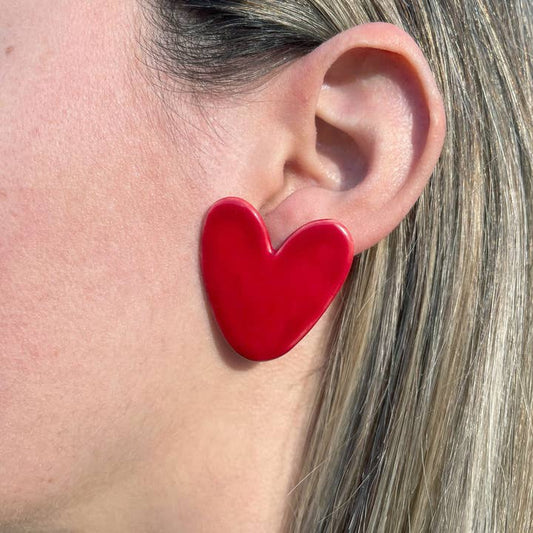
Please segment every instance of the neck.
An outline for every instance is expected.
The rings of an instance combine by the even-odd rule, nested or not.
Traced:
[[[231,354],[221,358],[211,354],[212,365],[203,369],[186,393],[190,400],[190,409],[184,410],[182,400],[179,412],[171,413],[167,427],[162,427],[159,446],[125,476],[104,489],[93,491],[93,498],[72,506],[53,522],[53,531],[61,530],[91,533],[95,531],[142,533],[156,531],[160,533],[236,531],[280,532],[290,491],[298,481],[298,468],[318,383],[331,311],[329,309],[308,336],[286,356],[264,363],[250,363]]]

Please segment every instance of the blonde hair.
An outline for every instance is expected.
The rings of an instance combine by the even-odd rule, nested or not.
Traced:
[[[429,61],[444,97],[448,122],[447,141],[434,175],[415,207],[390,236],[359,256],[341,293],[343,304],[335,326],[297,483],[291,493],[284,528],[291,533],[328,532],[472,531],[525,532],[533,531],[533,354],[532,325],[533,289],[532,76],[533,4],[527,0],[186,0],[150,0],[158,30],[153,37],[158,61],[185,83],[207,91],[238,90],[315,47],[342,30],[369,21],[386,21],[400,26],[414,37]]]

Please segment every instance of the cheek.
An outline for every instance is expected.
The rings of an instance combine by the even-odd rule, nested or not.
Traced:
[[[199,189],[176,191],[181,160],[172,160],[173,148],[154,139],[154,126],[143,114],[149,103],[139,103],[120,75],[132,67],[118,63],[124,43],[112,41],[118,27],[102,11],[102,20],[92,22],[84,16],[60,17],[37,40],[36,30],[22,32],[1,75],[0,127],[0,525],[21,510],[45,508],[52,501],[61,506],[61,499],[77,497],[103,479],[110,483],[138,460],[139,464],[160,441],[160,429],[170,425],[162,418],[164,411],[172,412],[179,353],[187,349],[187,334],[197,345],[199,316],[203,317],[197,248],[203,198]],[[36,18],[65,9],[80,10],[80,3],[50,3]],[[92,35],[105,27],[112,28],[112,36]],[[167,187],[160,176],[169,176],[177,182]],[[128,4],[107,2],[111,7]]]
[[[122,456],[139,457],[151,446],[150,409],[158,409],[151,399],[153,389],[171,360],[161,347],[168,342],[165,320],[181,282],[175,275],[180,258],[174,254],[174,267],[164,260],[162,237],[154,238],[154,219],[146,214],[135,217],[135,205],[123,205],[127,190],[107,190],[99,183],[100,192],[35,188],[4,189],[0,202],[0,458],[0,520],[21,502],[45,505],[46,495],[72,497],[103,468],[110,478],[119,474]]]
[[[118,321],[133,318],[132,298],[142,299],[143,287],[140,282],[142,266],[136,262],[138,240],[125,245],[126,236],[117,216],[96,210],[87,199],[74,196],[72,191],[36,188],[8,190],[2,209],[0,259],[0,300],[2,359],[4,364],[12,364],[25,373],[66,352],[77,353],[82,346],[85,352],[96,331],[113,330],[117,333],[99,341],[114,346],[118,339]],[[108,205],[112,205],[112,200],[107,198]]]

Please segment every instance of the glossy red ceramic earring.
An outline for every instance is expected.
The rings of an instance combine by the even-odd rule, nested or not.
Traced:
[[[345,281],[353,260],[353,241],[347,229],[341,224],[332,220],[317,220],[304,225],[293,233],[277,250],[273,250],[263,219],[254,207],[241,198],[229,197],[218,201],[211,206],[204,220],[201,243],[201,268],[207,294],[220,330],[233,349],[242,356],[253,361],[271,360],[285,354],[305,336],[326,310]]]

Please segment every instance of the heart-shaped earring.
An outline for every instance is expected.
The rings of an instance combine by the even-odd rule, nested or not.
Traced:
[[[218,201],[211,206],[204,220],[201,242],[201,268],[206,291],[220,330],[233,349],[242,356],[253,361],[271,360],[285,354],[305,336],[326,310],[344,283],[352,263],[354,246],[350,233],[341,223],[331,220],[317,220],[306,224],[290,235],[277,251],[273,250],[263,219],[254,207],[241,198],[229,197]]]

